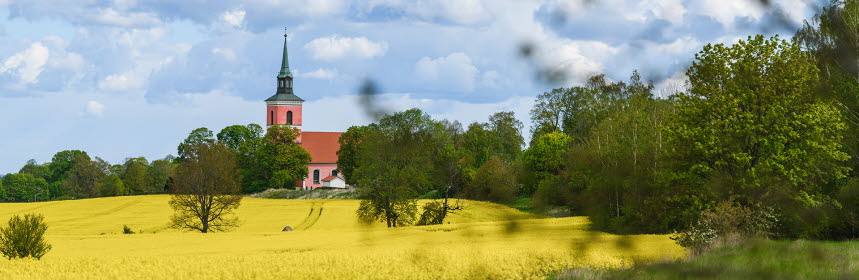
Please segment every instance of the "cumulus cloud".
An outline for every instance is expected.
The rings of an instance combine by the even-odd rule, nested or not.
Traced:
[[[98,88],[103,90],[112,91],[125,91],[129,90],[142,88],[145,82],[144,78],[137,74],[132,71],[122,73],[110,75],[106,77],[98,83]]]
[[[313,58],[320,60],[330,61],[342,59],[364,59],[382,56],[388,51],[388,45],[385,41],[379,42],[374,42],[364,37],[340,37],[337,35],[327,37],[317,38],[303,46],[310,51]]]
[[[49,49],[39,42],[36,42],[31,44],[28,48],[6,59],[0,67],[0,72],[17,76],[21,84],[31,84],[37,82],[38,78],[49,58],[50,54]]]
[[[376,1],[367,1],[356,4],[357,8],[365,13],[370,14],[376,18],[385,18],[393,20],[412,19],[442,23],[447,24],[456,24],[467,25],[487,23],[492,17],[489,11],[481,0],[451,0],[417,1],[381,0]]]
[[[325,69],[321,68],[314,71],[306,73],[301,73],[297,75],[298,77],[316,79],[322,79],[329,80],[334,78],[338,76],[338,71],[335,69]]]
[[[90,115],[99,117],[103,116],[106,106],[96,101],[88,101],[86,107],[86,112]]]
[[[480,71],[473,65],[470,57],[464,53],[458,52],[444,57],[435,58],[423,57],[417,62],[415,67],[417,76],[425,85],[429,89],[448,89],[457,91],[470,92],[474,91],[475,85],[475,79]]]
[[[558,46],[549,49],[541,53],[538,59],[546,69],[563,75],[562,78],[569,84],[579,84],[583,83],[591,76],[603,73],[604,69],[602,61],[614,56],[618,53],[618,49],[602,42],[594,41],[568,41]]]
[[[234,27],[240,27],[243,23],[245,18],[246,12],[243,10],[238,9],[240,10],[234,10],[225,12],[220,16],[221,20]]]

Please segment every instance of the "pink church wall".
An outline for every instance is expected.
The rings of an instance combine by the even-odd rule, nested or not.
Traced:
[[[268,106],[268,113],[267,117],[268,121],[268,125],[278,124],[279,125],[287,124],[287,120],[286,115],[288,111],[293,111],[293,121],[292,125],[298,126],[302,125],[302,106]],[[274,117],[274,121],[272,121],[272,112]]]
[[[292,125],[299,126],[299,133],[301,132],[302,120],[302,106],[267,106],[267,117],[266,115],[268,125],[275,125],[273,124],[282,125],[287,124],[287,112],[292,111]],[[301,143],[302,139],[300,133],[295,142]]]
[[[314,189],[322,186],[322,182],[321,180],[331,175],[332,170],[336,169],[336,164],[308,164],[308,177],[304,181],[304,189]],[[313,179],[313,171],[317,169],[321,170],[320,171],[320,180],[318,184],[314,184]]]

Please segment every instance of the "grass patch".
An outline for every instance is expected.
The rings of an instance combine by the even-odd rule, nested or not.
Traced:
[[[845,242],[799,241],[775,241],[759,240],[749,242],[736,246],[718,248],[691,259],[662,263],[639,265],[631,269],[617,270],[577,269],[563,271],[549,279],[859,279],[859,241]]]

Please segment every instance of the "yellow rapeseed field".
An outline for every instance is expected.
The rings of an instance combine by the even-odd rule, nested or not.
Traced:
[[[560,268],[585,266],[612,268],[627,267],[637,262],[681,257],[685,252],[666,236],[654,235],[620,236],[587,231],[587,217],[543,218],[500,205],[466,200],[464,210],[449,217],[449,224],[442,225],[388,229],[381,224],[369,226],[359,224],[355,218],[356,200],[284,200],[245,198],[238,212],[242,225],[231,232],[202,234],[169,229],[166,225],[171,213],[166,195],[103,198],[53,202],[0,204],[0,222],[4,223],[13,214],[34,212],[43,214],[49,226],[46,239],[54,248],[41,260],[0,260],[0,279],[403,279],[539,279]],[[141,232],[133,235],[121,234],[124,225]],[[295,228],[293,232],[280,232],[285,225]]]

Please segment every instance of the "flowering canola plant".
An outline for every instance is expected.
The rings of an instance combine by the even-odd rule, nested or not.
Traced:
[[[0,279],[332,279],[543,279],[548,274],[563,268],[578,267],[623,268],[638,262],[679,258],[686,252],[664,235],[621,236],[589,231],[586,217],[548,218],[525,213],[499,204],[465,200],[465,210],[452,214],[444,225],[403,227],[390,229],[381,224],[363,225],[355,218],[358,200],[284,200],[245,198],[237,212],[242,225],[229,232],[204,234],[171,229],[166,225],[171,213],[166,195],[100,198],[69,201],[0,204],[0,222],[15,214],[34,212],[43,214],[49,227],[46,237],[54,249],[40,260],[0,260]],[[122,225],[127,225],[138,234],[122,234]],[[289,232],[280,231],[285,225],[297,230]]]

